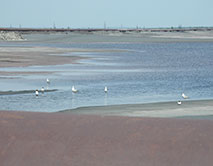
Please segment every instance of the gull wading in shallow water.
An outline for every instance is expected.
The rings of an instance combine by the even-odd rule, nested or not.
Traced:
[[[178,101],[177,104],[180,105],[183,103],[180,101]]]
[[[106,86],[105,86],[104,91],[106,94],[108,90]]]
[[[50,80],[47,78],[46,80],[47,84],[50,84]]]
[[[77,92],[79,91],[73,86],[72,87],[72,92],[76,93]]]
[[[182,92],[182,96],[184,99],[188,99],[190,97],[187,96],[183,93]]]
[[[44,87],[43,88],[42,86],[41,91],[43,94],[45,90],[44,91]]]
[[[36,89],[35,93],[37,97],[39,94],[39,93],[37,89]]]

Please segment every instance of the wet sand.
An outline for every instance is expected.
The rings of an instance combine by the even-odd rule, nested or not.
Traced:
[[[11,47],[6,46],[6,47],[2,46],[1,48],[0,46],[0,68],[11,67],[19,67],[36,66],[57,65],[70,64],[74,64],[79,63],[79,60],[84,59],[88,59],[88,57],[79,56],[75,55],[71,55],[73,53],[92,52],[104,52],[117,51],[115,50],[109,50],[87,49],[77,49],[65,48],[43,47],[17,47],[9,46]],[[6,75],[23,74],[42,74],[38,72],[27,72],[29,71],[22,72],[18,72],[0,71],[0,75]],[[44,74],[49,72],[45,71],[42,71]],[[71,54],[69,55],[65,55],[67,54]]]
[[[157,103],[137,104],[126,104],[120,105],[102,106],[82,107],[74,109],[67,110],[61,111],[64,112],[69,112],[73,114],[82,114],[112,116],[119,116],[140,117],[160,117],[164,118],[177,117],[194,117],[211,116],[213,115],[213,100],[185,100],[184,102],[183,100],[181,105],[178,105],[177,102],[161,102]]]
[[[142,166],[152,166],[156,165],[161,166],[202,166],[200,165],[211,166],[213,163],[213,121],[205,120],[164,119],[158,118],[144,118],[122,117],[98,116],[77,115],[61,113],[40,113],[18,112],[0,111],[0,131],[1,135],[0,144],[0,160],[1,166],[12,166],[16,165],[27,166],[39,166],[43,165],[48,166],[80,166],[84,165],[89,166]]]
[[[58,55],[73,51],[74,50],[62,49],[55,48],[41,47],[0,47],[0,67],[20,67],[33,66],[40,65],[38,66],[47,65],[51,65],[75,63],[81,57],[71,56],[56,56]],[[52,55],[50,54],[56,54],[54,55],[50,56]]]

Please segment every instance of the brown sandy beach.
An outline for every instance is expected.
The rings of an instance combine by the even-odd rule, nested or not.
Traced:
[[[1,166],[12,166],[16,165],[27,166],[59,166],[80,166],[84,165],[89,166],[105,166],[109,165],[114,166],[152,166],[156,165],[167,166],[211,166],[213,162],[212,153],[213,155],[213,121],[203,120],[164,119],[119,117],[110,117],[79,115],[74,115],[62,113],[38,113],[16,112],[0,111],[0,131],[1,135],[0,144],[0,160]]]

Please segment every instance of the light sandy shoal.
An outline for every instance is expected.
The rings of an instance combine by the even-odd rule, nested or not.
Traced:
[[[154,33],[152,37],[157,38],[163,38],[180,39],[196,39],[201,42],[203,38],[204,42],[206,40],[204,39],[211,40],[213,39],[213,32],[209,31],[190,31],[188,32],[160,32]]]
[[[195,116],[206,116],[213,115],[213,100],[185,100],[184,102],[183,100],[181,105],[177,105],[177,102],[161,102],[157,103],[137,104],[125,104],[121,105],[101,106],[82,107],[78,108],[69,110],[65,110],[64,112],[70,112],[74,114],[89,114],[98,115],[121,116],[142,117],[174,117]]]
[[[213,121],[205,120],[166,119],[156,118],[144,118],[122,117],[75,115],[67,113],[38,113],[22,112],[0,111],[0,160],[1,166],[12,166],[16,165],[27,166],[60,166],[113,166],[151,166],[155,165],[162,166],[213,166],[213,161],[212,155],[213,153]]]
[[[42,47],[0,47],[0,67],[18,67],[35,66],[54,65],[69,64],[78,63],[78,60],[88,58],[86,57],[74,55],[72,56],[66,56],[66,54],[76,53],[89,52],[104,52],[115,51],[117,50],[113,50],[83,49],[74,49],[62,48]]]
[[[54,65],[59,64],[72,63],[77,62],[75,61],[81,58],[74,56],[50,56],[50,54],[62,54],[67,52],[69,50],[60,50],[55,48],[37,47],[30,47],[26,48],[20,47],[1,47],[0,50],[0,67],[22,67],[40,65],[38,66],[47,65]]]

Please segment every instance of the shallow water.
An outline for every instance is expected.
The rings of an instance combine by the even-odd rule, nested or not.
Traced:
[[[125,104],[144,103],[166,101],[180,100],[182,92],[190,96],[190,99],[213,99],[213,44],[206,42],[175,42],[173,43],[112,43],[58,44],[57,43],[51,44],[45,43],[43,46],[71,48],[85,48],[117,50],[124,50],[120,52],[88,53],[71,53],[66,55],[71,56],[73,55],[91,57],[92,59],[82,60],[81,64],[46,66],[35,66],[23,68],[1,68],[0,71],[47,71],[54,72],[53,74],[33,75],[19,75],[6,78],[2,76],[0,80],[0,91],[14,90],[26,90],[39,89],[43,86],[47,88],[46,78],[50,78],[51,82],[47,89],[59,89],[57,91],[47,93],[36,98],[35,94],[23,94],[0,96],[0,110],[16,110],[37,111],[52,112],[60,110],[86,106]],[[34,43],[15,43],[16,46],[27,46],[38,45]],[[74,95],[71,90],[72,84],[80,91]],[[108,94],[104,93],[104,86],[108,86]],[[1,46],[10,46],[10,44],[6,43]]]

